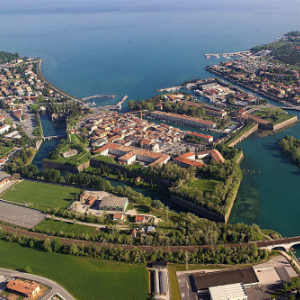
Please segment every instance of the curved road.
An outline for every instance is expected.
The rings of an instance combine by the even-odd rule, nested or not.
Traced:
[[[19,272],[17,271],[1,268],[0,269],[0,274],[5,276],[12,277],[19,277],[28,279],[36,281],[41,283],[47,286],[52,288],[49,292],[44,295],[40,300],[45,300],[50,299],[53,295],[58,294],[64,298],[66,300],[75,300],[75,298],[68,293],[65,289],[55,282],[47,278],[31,274]]]

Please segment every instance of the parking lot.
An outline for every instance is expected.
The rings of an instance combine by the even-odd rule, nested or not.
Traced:
[[[45,219],[45,214],[36,210],[9,203],[0,200],[0,220],[4,222],[5,222],[26,228],[30,229],[34,227],[38,224],[44,219]]]

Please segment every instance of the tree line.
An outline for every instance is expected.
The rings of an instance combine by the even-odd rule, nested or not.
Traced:
[[[101,247],[93,245],[77,245],[74,243],[67,245],[63,244],[58,237],[52,240],[48,238],[43,239],[35,237],[24,236],[13,233],[7,233],[4,229],[0,229],[0,238],[3,240],[16,243],[24,247],[34,248],[40,250],[48,252],[53,252],[78,256],[86,256],[104,259],[121,261],[131,263],[145,263],[148,261],[163,261],[175,263],[186,263],[186,252],[181,250],[172,252],[161,249],[156,249],[148,252],[135,248],[131,250],[124,247],[110,247],[105,245]],[[227,247],[220,245],[215,248],[201,249],[203,248],[196,249],[192,251],[187,251],[188,257],[188,262],[192,264],[226,264],[230,265],[248,263],[256,263],[267,258],[269,256],[269,252],[265,250],[259,249],[255,243],[247,247],[243,246]]]
[[[282,138],[279,142],[279,145],[285,153],[286,153],[291,157],[294,162],[300,166],[300,139],[297,139],[295,138],[291,135],[286,135],[286,136]]]

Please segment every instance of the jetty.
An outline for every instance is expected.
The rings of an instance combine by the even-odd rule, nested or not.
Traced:
[[[230,59],[230,56],[236,57],[239,56],[241,57],[248,56],[251,54],[251,50],[244,50],[246,51],[241,51],[226,53],[222,53],[208,54],[204,54],[207,60],[210,59],[211,56],[213,56],[218,59],[222,56],[226,59]]]
[[[87,97],[81,99],[86,101],[87,100],[88,100],[96,98],[105,98],[103,97],[108,98],[115,98],[118,96],[114,95],[92,95],[94,96],[91,96]]]
[[[157,92],[165,92],[166,91],[167,92],[176,91],[182,88],[182,86],[174,86],[176,87],[172,87],[159,89],[158,88]]]
[[[117,104],[113,105],[99,106],[98,109],[107,110],[121,110],[122,108],[122,104],[128,99],[129,95],[126,94],[126,95],[121,98],[118,102]]]

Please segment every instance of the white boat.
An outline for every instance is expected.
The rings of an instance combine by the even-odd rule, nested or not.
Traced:
[[[194,94],[201,96],[203,96],[203,92],[199,90],[194,90]]]

